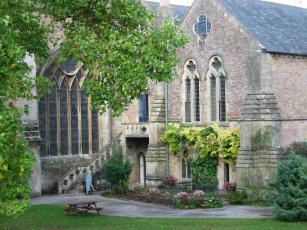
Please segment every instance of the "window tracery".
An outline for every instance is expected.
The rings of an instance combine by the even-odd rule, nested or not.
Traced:
[[[199,74],[197,70],[197,66],[196,62],[192,59],[188,59],[190,60],[187,60],[184,66],[184,73],[182,79],[184,83],[184,114],[185,116],[184,121],[187,122],[200,122],[201,119],[200,114],[201,113],[200,108],[200,81]]]
[[[90,98],[86,94],[81,88],[85,80],[88,76],[89,72],[85,66],[81,63],[74,62],[73,60],[68,60],[61,65],[54,60],[43,71],[44,76],[55,82],[55,86],[51,93],[40,100],[39,105],[39,117],[40,131],[42,139],[41,144],[41,157],[51,156],[72,155],[79,155],[93,153],[98,153],[99,147],[98,113],[91,110]]]
[[[199,40],[205,40],[208,34],[211,30],[211,23],[209,19],[204,15],[200,15],[197,20],[197,21],[194,25],[194,32],[198,37]]]
[[[209,94],[210,114],[210,120],[213,121],[219,121],[223,122],[226,121],[226,73],[223,67],[223,64],[221,58],[217,56],[215,56],[210,59],[209,64],[209,69],[206,77],[209,81],[209,88],[210,96]]]

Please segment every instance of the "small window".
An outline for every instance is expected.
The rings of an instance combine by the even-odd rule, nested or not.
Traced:
[[[230,181],[230,168],[228,163],[225,163],[224,166],[224,181],[225,183]]]
[[[182,159],[182,178],[185,179],[191,178],[191,172],[190,161],[186,159]]]

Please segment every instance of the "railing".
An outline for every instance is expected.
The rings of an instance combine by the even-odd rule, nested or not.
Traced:
[[[99,171],[102,167],[107,155],[111,152],[111,146],[120,139],[120,138],[122,134],[121,132],[116,138],[111,141],[111,143],[107,144],[100,153],[94,156],[89,164],[85,166],[77,166],[67,172],[63,177],[58,179],[58,193],[61,194],[66,193],[70,190],[72,186],[80,181],[83,181],[85,175],[87,171],[91,171],[92,175]]]

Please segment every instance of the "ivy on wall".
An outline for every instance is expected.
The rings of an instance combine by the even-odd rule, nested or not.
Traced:
[[[192,154],[193,150],[201,157],[223,158],[227,163],[231,163],[236,160],[239,152],[240,140],[240,133],[239,129],[229,128],[223,128],[218,125],[219,124],[215,124],[204,128],[187,127],[176,125],[170,125],[167,129],[162,138],[163,141],[169,144],[170,150],[171,153],[177,156],[180,156],[192,158]]]
[[[206,191],[214,191],[216,188],[218,183],[217,176],[217,172],[218,160],[219,159],[210,157],[206,156],[208,157],[196,157],[198,158],[192,160],[191,162],[192,176],[192,181],[193,189],[200,189]]]

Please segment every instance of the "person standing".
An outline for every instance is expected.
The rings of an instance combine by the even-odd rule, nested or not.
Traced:
[[[91,190],[93,190],[94,192],[92,181],[92,176],[90,171],[91,170],[87,171],[87,173],[85,177],[85,181],[86,193],[87,195],[90,194]]]

